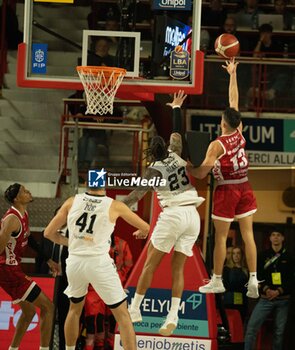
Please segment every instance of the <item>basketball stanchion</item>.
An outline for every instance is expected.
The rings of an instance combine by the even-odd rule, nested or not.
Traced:
[[[86,114],[91,114],[95,115],[97,114],[104,115],[108,113],[113,113],[113,104],[116,93],[123,79],[126,74],[126,70],[122,68],[102,66],[77,66],[76,68],[85,91],[87,107]]]

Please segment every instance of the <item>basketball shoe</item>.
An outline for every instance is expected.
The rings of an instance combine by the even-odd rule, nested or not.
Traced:
[[[248,283],[245,286],[247,287],[247,291],[246,296],[250,298],[255,298],[255,299],[259,298],[258,283],[259,283],[256,278],[254,279],[250,279]]]
[[[173,332],[177,326],[178,322],[178,317],[173,316],[169,316],[169,313],[166,319],[166,320],[159,330],[159,334],[160,334],[163,336],[170,336]]]
[[[225,289],[221,278],[212,278],[208,283],[203,286],[199,287],[199,292],[204,293],[221,293],[225,292]]]

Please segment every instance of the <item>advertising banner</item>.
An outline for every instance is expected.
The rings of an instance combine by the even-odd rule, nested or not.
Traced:
[[[1,344],[0,348],[4,350],[9,348],[15,329],[18,320],[21,314],[20,308],[17,304],[13,304],[9,295],[5,293],[3,289],[0,286],[0,334]],[[38,308],[36,308],[37,313],[35,315],[24,337],[21,343],[19,350],[39,350],[40,342],[40,313]],[[47,296],[53,301],[55,278],[41,278],[34,277],[33,279]]]
[[[33,45],[32,43],[32,73],[39,74],[46,74],[47,66],[47,55],[48,45],[46,44],[38,44],[34,43]]]
[[[243,134],[246,140],[246,151],[249,158],[250,166],[289,166],[294,164],[295,158],[295,120],[287,119],[243,118]],[[212,141],[221,134],[220,126],[221,118],[220,116],[209,116],[203,117],[192,113],[191,118],[191,129],[194,130],[204,132],[210,132]]]
[[[178,314],[179,320],[177,327],[173,334],[179,336],[209,337],[206,299],[206,295],[193,291],[184,290]],[[158,333],[159,328],[161,327],[170,309],[171,293],[171,289],[154,288],[150,288],[147,292],[141,306],[143,321],[134,324],[135,332],[138,333],[153,334]],[[128,303],[130,303],[135,291],[135,288],[128,288]]]
[[[137,342],[137,349],[150,350],[162,349],[163,350],[211,350],[211,340],[202,339],[182,338],[153,336],[148,336],[138,335],[136,336]],[[114,350],[123,350],[123,348],[120,340],[120,336],[117,334],[115,335]]]
[[[191,10],[192,1],[190,0],[153,0],[152,7],[153,10],[180,10],[187,11]]]

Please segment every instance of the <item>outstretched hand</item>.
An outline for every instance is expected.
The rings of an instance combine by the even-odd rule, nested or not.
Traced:
[[[166,103],[166,105],[172,107],[177,106],[181,107],[183,103],[187,96],[184,92],[184,90],[180,90],[176,93],[174,93],[174,98],[172,102],[170,103]]]
[[[232,59],[228,61],[229,60],[225,61],[226,65],[222,65],[222,69],[223,68],[227,71],[229,75],[231,75],[235,73],[236,73],[237,66],[239,63],[240,62],[235,62],[235,58],[232,58]]]

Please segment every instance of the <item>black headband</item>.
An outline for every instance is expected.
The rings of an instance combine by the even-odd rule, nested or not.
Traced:
[[[14,200],[18,194],[20,189],[21,185],[17,183],[13,183],[15,184],[9,186],[6,190],[4,196],[6,200],[7,201],[12,204],[13,204]]]

